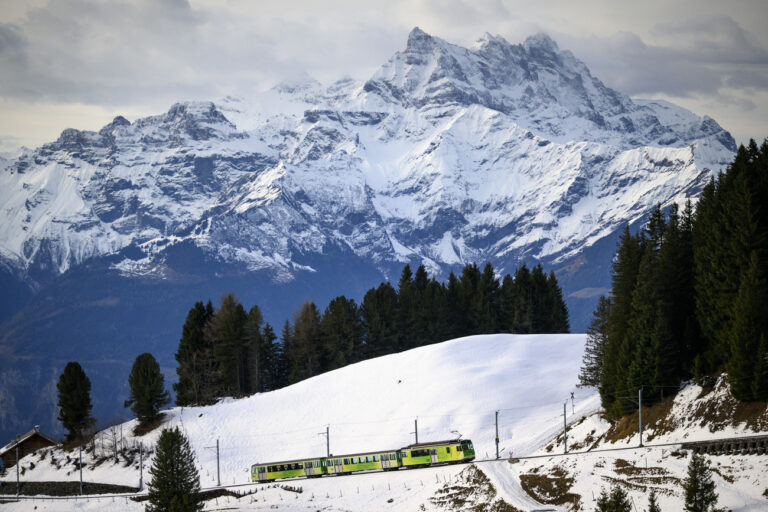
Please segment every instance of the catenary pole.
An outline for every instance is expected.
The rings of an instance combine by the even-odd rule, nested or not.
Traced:
[[[642,447],[643,445],[643,441],[642,418],[642,386],[638,391],[638,401],[639,423],[639,435],[640,439],[639,442],[639,446]]]
[[[567,431],[566,412],[566,408],[567,402],[564,402],[563,406],[564,428],[563,434],[564,444],[564,453],[567,453]]]
[[[499,441],[498,422],[498,418],[499,410],[495,411],[495,435],[496,455],[496,459],[499,459],[500,455],[499,454]]]
[[[80,444],[79,449],[79,467],[80,487],[80,495],[84,494],[83,493],[83,489],[82,470],[82,444]]]
[[[329,425],[327,425],[326,430],[327,451],[327,458],[330,458],[330,452],[329,433]]]
[[[219,456],[219,439],[217,439],[216,446],[217,466],[217,486],[221,487],[220,486],[220,477]]]
[[[418,444],[418,421],[417,417],[414,421],[415,427],[415,444]]]
[[[17,487],[16,491],[17,497],[20,493],[20,484],[19,465],[20,461],[19,460],[19,452],[20,436],[17,436],[17,443],[15,448],[16,458],[16,463],[17,483]]]
[[[140,459],[140,476],[139,487],[139,491],[141,491],[143,487],[143,445],[140,441],[139,445]]]

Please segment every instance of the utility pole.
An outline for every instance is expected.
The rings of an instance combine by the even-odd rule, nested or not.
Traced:
[[[216,443],[216,447],[217,467],[217,486],[221,487],[220,486],[220,469],[219,462],[220,464],[219,453],[219,439],[217,439]]]
[[[16,462],[17,484],[17,489],[16,491],[17,497],[20,493],[20,486],[19,465],[20,461],[19,460],[19,452],[20,436],[17,435],[17,443],[15,448],[16,458]]]
[[[499,410],[495,411],[495,435],[496,455],[496,459],[500,459],[499,450],[499,443],[498,422],[498,416]]]
[[[418,444],[418,421],[417,417],[414,421],[415,429],[414,434],[415,432],[415,444]]]
[[[326,426],[326,431],[324,432],[318,433],[318,435],[324,435],[326,436],[327,446],[327,458],[330,458],[329,439],[329,425]]]
[[[639,423],[639,446],[641,447],[643,446],[643,442],[642,419],[642,386],[638,391],[638,401]]]
[[[564,428],[563,434],[564,444],[564,453],[568,454],[567,453],[567,430],[566,415],[566,411],[567,401],[565,401],[563,406]]]
[[[575,414],[574,394],[574,393],[575,392],[571,392],[571,396],[572,410],[572,415]]]
[[[79,465],[80,485],[80,495],[84,494],[83,493],[83,489],[82,470],[82,444],[80,444],[79,449]]]
[[[140,441],[139,445],[140,459],[140,474],[139,491],[141,491],[143,487],[143,445]]]

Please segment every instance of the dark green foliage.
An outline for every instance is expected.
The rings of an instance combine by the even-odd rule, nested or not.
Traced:
[[[759,148],[752,142],[747,148],[741,147],[729,169],[707,185],[695,211],[689,201],[681,215],[675,205],[670,207],[666,219],[660,207],[654,209],[644,230],[633,236],[627,227],[621,235],[612,271],[612,287],[606,321],[598,326],[602,335],[602,366],[596,373],[591,365],[585,381],[595,382],[588,377],[598,374],[602,405],[614,417],[624,414],[632,407],[620,397],[632,394],[642,386],[644,403],[650,404],[676,389],[681,381],[693,377],[703,384],[707,375],[727,368],[733,396],[740,400],[765,400],[768,396],[767,360],[761,342],[766,336],[768,327],[768,214],[768,143]],[[594,341],[589,341],[584,362],[594,365]],[[601,303],[597,317],[605,316],[605,304]]]
[[[618,485],[616,485],[611,488],[610,494],[606,493],[605,489],[603,489],[597,501],[596,506],[597,504],[596,512],[632,512],[632,505],[626,492],[623,488]]]
[[[263,377],[262,373],[265,373],[263,357],[264,359],[267,348],[263,339],[262,330],[263,317],[258,306],[254,306],[250,309],[244,324],[245,347],[243,353],[244,362],[242,362],[243,372],[243,379],[241,387],[241,392],[245,394],[252,394],[261,391],[260,381]]]
[[[683,486],[685,497],[685,510],[688,512],[712,512],[716,511],[718,496],[715,491],[715,485],[712,479],[712,473],[705,458],[698,454],[694,454],[692,457],[688,467],[688,474]]]
[[[344,295],[331,300],[321,319],[323,371],[328,371],[336,369],[357,361],[361,354],[363,332],[359,310],[354,300],[347,299]]]
[[[603,363],[606,340],[607,323],[610,310],[610,301],[602,295],[599,299],[597,308],[593,314],[593,318],[587,330],[587,337],[583,359],[583,363],[580,370],[579,381],[579,385],[598,387],[602,379]]]
[[[160,408],[170,403],[170,397],[168,391],[164,387],[164,378],[154,357],[149,353],[143,353],[136,358],[129,376],[130,396],[123,406],[130,407],[136,416],[140,425],[144,426],[155,420],[158,416]]]
[[[656,490],[652,488],[649,495],[648,500],[648,507],[646,512],[662,512],[657,502],[657,495]]]
[[[67,430],[67,442],[82,438],[84,432],[94,424],[95,420],[91,415],[92,405],[90,397],[91,383],[78,362],[69,362],[60,376],[57,384],[59,413],[57,419],[62,422],[63,427]]]
[[[194,454],[187,439],[177,426],[172,429],[164,429],[159,438],[156,448],[153,464],[149,471],[151,478],[148,485],[148,504],[146,508],[146,512],[198,512],[203,510],[203,504],[200,498],[200,489],[199,476],[195,465]]]
[[[179,379],[173,386],[176,396],[176,405],[183,406],[203,403],[204,391],[212,386],[215,377],[212,347],[205,338],[204,333],[207,326],[213,315],[213,307],[210,301],[205,305],[201,302],[197,302],[189,311],[182,329],[182,335],[175,357],[178,363],[177,372]]]
[[[396,325],[398,302],[397,293],[391,285],[385,282],[375,289],[371,289],[365,294],[361,309],[362,320],[365,333],[365,358],[376,357],[394,352],[398,349],[398,332]]]
[[[290,383],[295,383],[321,373],[321,350],[320,341],[321,335],[320,314],[314,302],[309,301],[304,303],[294,317],[290,350],[287,354],[290,367],[288,379]]]
[[[245,326],[247,315],[243,307],[233,294],[227,294],[222,297],[220,306],[211,319],[205,331],[205,335],[213,347],[213,355],[217,368],[217,383],[215,396],[241,396],[246,392],[247,342],[245,330]]]

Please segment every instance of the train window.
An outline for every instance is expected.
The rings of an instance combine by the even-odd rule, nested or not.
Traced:
[[[349,464],[349,459],[344,459],[344,464],[347,465]]]
[[[462,446],[460,445],[459,444],[456,448],[458,452],[462,452],[463,450]]]
[[[373,462],[377,462],[379,461],[379,457],[376,455],[374,455],[373,458]]]
[[[446,449],[447,454],[448,453],[451,453],[451,448],[449,445]]]
[[[436,449],[431,449],[430,451],[430,455],[436,455]]]
[[[396,455],[393,453],[389,455],[389,459],[391,460],[395,460],[396,459]]]
[[[365,462],[371,462],[371,458],[370,456],[366,456],[365,458]]]

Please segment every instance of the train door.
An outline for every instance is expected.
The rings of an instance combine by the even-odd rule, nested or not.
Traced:
[[[343,473],[342,460],[343,459],[336,459],[333,466],[334,468],[334,472],[339,474]]]
[[[430,449],[431,462],[433,463],[437,463],[438,461],[437,450],[435,449]]]
[[[391,467],[390,466],[389,454],[383,454],[385,455],[381,455],[381,458],[382,468],[386,469]]]
[[[314,471],[313,464],[312,462],[308,462],[304,464],[305,472],[307,476],[311,476],[315,474]]]

